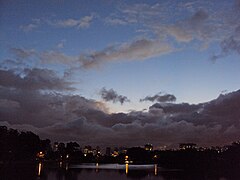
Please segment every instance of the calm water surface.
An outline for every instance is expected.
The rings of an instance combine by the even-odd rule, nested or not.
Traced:
[[[156,166],[152,166],[152,168],[142,169],[133,169],[129,166],[125,166],[125,168],[114,169],[108,168],[102,168],[100,164],[87,166],[84,165],[80,168],[74,168],[65,164],[59,163],[59,167],[48,167],[43,163],[39,163],[35,167],[31,165],[21,164],[13,164],[7,167],[0,169],[0,180],[26,180],[30,179],[39,180],[95,180],[127,180],[135,179],[144,180],[158,180],[171,180],[194,179],[192,180],[199,179],[228,180],[229,179],[240,179],[240,176],[232,174],[220,175],[218,173],[214,173],[210,175],[207,175],[203,173],[199,173],[187,172],[176,170],[164,170]]]

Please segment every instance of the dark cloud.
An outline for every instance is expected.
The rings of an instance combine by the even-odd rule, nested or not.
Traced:
[[[209,58],[214,62],[219,59],[222,58],[223,58],[232,53],[236,53],[240,54],[240,40],[233,36],[230,37],[225,39],[220,43],[221,50],[222,51],[218,54],[213,55]],[[240,32],[239,35],[240,37]]]
[[[133,111],[129,113],[120,113],[108,114],[106,107],[102,103],[79,96],[67,95],[53,93],[43,94],[37,91],[23,91],[1,87],[0,92],[0,112],[1,120],[0,124],[14,128],[31,130],[37,133],[42,137],[46,137],[60,141],[67,141],[74,140],[83,145],[90,144],[90,145],[113,146],[134,146],[141,145],[147,142],[152,142],[155,146],[164,145],[177,145],[181,142],[194,142],[200,145],[222,145],[240,138],[240,116],[239,112],[240,100],[240,90],[238,91],[223,95],[212,101],[205,103],[193,105],[185,103],[181,104],[164,103],[164,104],[157,103],[151,106],[148,111]]]
[[[176,101],[176,97],[174,95],[170,94],[162,94],[161,92],[153,96],[146,96],[145,98],[141,99],[140,98],[140,102],[144,101],[148,101],[155,102],[153,101],[160,102],[172,102]]]
[[[194,26],[194,25],[197,26],[207,19],[209,16],[207,13],[208,12],[206,12],[202,9],[198,11],[190,18],[189,22]]]
[[[215,61],[228,55],[232,53],[235,53],[240,54],[240,25],[239,25],[235,28],[234,33],[231,34],[231,36],[227,37],[220,42],[221,53],[213,55],[211,58],[211,60]],[[239,16],[240,18],[240,15]]]
[[[113,103],[120,102],[122,104],[126,102],[130,102],[130,101],[126,96],[120,95],[115,91],[112,89],[106,90],[108,89],[102,88],[100,91],[101,98],[106,101],[112,101]]]
[[[53,70],[36,68],[30,69],[25,68],[23,72],[19,73],[15,72],[12,70],[1,70],[0,68],[0,85],[5,87],[12,88],[10,87],[15,88],[27,90],[60,90],[58,91],[67,90],[74,90],[74,88],[70,86],[73,83],[68,82],[64,79],[57,76],[57,75]]]
[[[20,89],[8,88],[0,87],[0,103],[8,103],[4,105],[1,105],[1,107],[6,107],[0,109],[0,113],[1,121],[6,121],[12,124],[27,124],[32,125],[36,127],[43,127],[55,124],[56,123],[65,123],[72,120],[91,112],[95,112],[99,111],[103,112],[107,112],[107,110],[102,103],[93,100],[89,100],[83,97],[76,95],[66,95],[58,93],[43,93],[39,91],[33,90]]]
[[[169,104],[163,104],[165,105],[158,103],[156,103],[154,104],[148,108],[151,109],[161,109],[166,113],[184,113],[195,112],[201,109],[203,105],[199,104],[196,105],[194,104],[191,105],[187,103],[175,104],[167,103]]]

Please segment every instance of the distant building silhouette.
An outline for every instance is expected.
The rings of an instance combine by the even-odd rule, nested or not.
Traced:
[[[111,149],[112,148],[108,147],[106,149],[106,156],[110,156],[111,154]]]

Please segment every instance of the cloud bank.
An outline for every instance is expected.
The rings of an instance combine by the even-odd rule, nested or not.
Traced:
[[[38,134],[43,138],[48,138],[59,141],[77,141],[82,145],[90,144],[94,146],[99,145],[103,147],[110,146],[133,146],[142,145],[148,142],[152,143],[156,146],[165,145],[170,146],[176,146],[182,142],[194,142],[200,145],[223,145],[240,138],[240,116],[239,112],[240,102],[240,90],[229,94],[221,95],[216,99],[209,102],[194,105],[186,103],[180,104],[169,102],[175,99],[173,95],[163,94],[145,98],[156,103],[149,107],[149,111],[132,111],[128,113],[117,113],[109,114],[108,109],[104,103],[76,95],[62,93],[61,90],[67,90],[71,92],[71,86],[63,80],[59,81],[61,77],[53,72],[39,69],[27,69],[22,76],[10,70],[1,70],[0,93],[0,124],[6,126],[23,130],[30,130]],[[102,88],[102,96],[106,101],[125,102],[126,98],[117,94],[114,90]]]

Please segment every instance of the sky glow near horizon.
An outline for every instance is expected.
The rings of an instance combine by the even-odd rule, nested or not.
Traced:
[[[197,104],[207,102],[217,98],[221,94],[229,93],[239,89],[240,79],[240,63],[239,59],[240,49],[240,1],[235,0],[207,1],[194,0],[179,1],[175,0],[167,1],[156,0],[144,1],[115,1],[109,0],[75,1],[53,0],[47,1],[9,0],[0,2],[0,56],[2,79],[0,84],[2,89],[6,87],[30,92],[36,97],[36,93],[46,94],[58,93],[69,97],[75,95],[86,99],[90,104],[94,104],[94,108],[108,114],[122,112],[126,115],[135,112],[146,112],[154,103]],[[18,98],[12,95],[7,96],[2,92],[0,105],[7,109],[12,106],[21,109],[23,106]],[[39,127],[45,127],[44,123],[33,123],[29,120],[19,122],[7,120],[6,110],[4,110],[2,123],[14,125],[21,124]],[[45,125],[48,126],[64,122],[55,120]],[[63,98],[61,101],[63,105],[70,101]],[[79,114],[71,118],[67,122],[80,117]],[[54,106],[54,112],[59,106],[51,102]],[[69,112],[66,111],[65,116],[69,116]],[[30,127],[36,132],[41,131]]]

